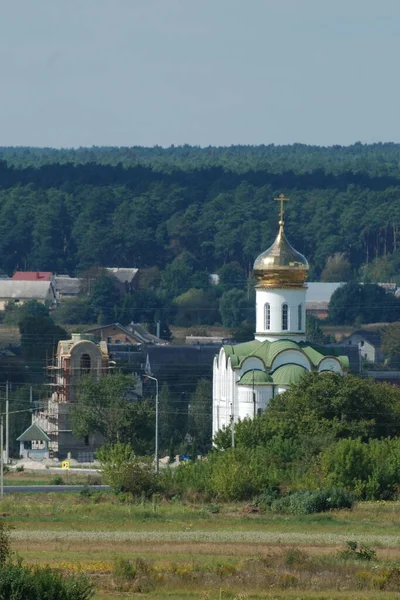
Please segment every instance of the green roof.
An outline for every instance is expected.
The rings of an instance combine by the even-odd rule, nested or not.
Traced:
[[[33,423],[17,438],[17,441],[45,441],[49,442],[51,440],[48,436],[37,424]]]
[[[258,370],[250,370],[243,374],[238,383],[238,385],[247,385],[251,386],[253,385],[268,384],[272,383],[272,378],[267,372]]]
[[[291,385],[298,382],[308,371],[303,367],[299,365],[293,364],[288,364],[280,366],[276,369],[272,375],[272,377],[274,384],[283,385]]]
[[[240,368],[241,364],[246,358],[253,357],[259,358],[263,363],[266,370],[270,369],[276,356],[283,351],[292,350],[299,351],[307,357],[313,367],[317,368],[323,358],[330,356],[338,359],[344,369],[349,369],[349,360],[347,356],[339,355],[340,348],[329,347],[313,345],[306,342],[297,342],[283,339],[270,342],[266,340],[262,342],[255,340],[235,345],[226,345],[223,347],[226,355],[231,358],[232,369]]]

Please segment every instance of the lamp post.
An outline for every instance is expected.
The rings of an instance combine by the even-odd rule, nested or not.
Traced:
[[[159,396],[158,379],[150,375],[146,374],[146,378],[156,381],[156,399],[155,422],[155,471],[158,475],[159,471],[159,453],[158,449],[159,437],[158,431],[159,421]]]

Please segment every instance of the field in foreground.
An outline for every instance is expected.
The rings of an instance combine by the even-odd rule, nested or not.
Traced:
[[[398,503],[363,503],[351,511],[337,511],[327,514],[293,517],[254,512],[252,507],[244,505],[212,505],[168,503],[155,507],[151,504],[134,505],[117,500],[110,494],[93,491],[86,495],[41,494],[6,497],[0,504],[0,514],[12,528],[12,546],[29,563],[47,564],[67,572],[83,571],[91,576],[96,586],[96,600],[123,600],[137,595],[148,600],[175,599],[189,600],[240,599],[256,600],[291,599],[295,600],[377,599],[398,600],[400,596],[400,507]],[[358,544],[352,551],[346,543],[350,541]]]

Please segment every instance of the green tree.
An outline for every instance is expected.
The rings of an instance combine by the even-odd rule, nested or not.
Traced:
[[[95,314],[100,322],[105,323],[110,323],[115,321],[120,304],[120,294],[116,286],[114,278],[106,274],[99,276],[94,282],[90,294],[90,304],[93,309]]]
[[[211,447],[212,419],[212,384],[210,380],[202,378],[197,381],[196,390],[190,397],[188,416],[188,428],[191,435],[196,441],[198,447],[203,453]]]
[[[383,322],[387,321],[390,322],[395,321],[398,315],[400,306],[400,300],[393,295],[387,292],[381,287],[375,284],[360,284],[352,282],[337,289],[333,294],[330,301],[328,315],[331,322],[337,325],[351,325],[357,322],[366,323]]]
[[[244,270],[238,262],[231,262],[227,264],[222,266],[218,273],[219,275],[219,284],[224,291],[229,290],[235,288],[241,289],[245,288],[247,281],[246,275]]]
[[[306,336],[308,341],[315,344],[319,344],[323,345],[325,342],[325,337],[318,318],[313,315],[307,315],[306,320]]]
[[[223,293],[220,300],[220,311],[222,322],[225,327],[237,327],[247,318],[247,307],[248,305],[246,295],[242,290],[237,289],[233,289]]]
[[[77,402],[70,411],[73,435],[80,439],[94,432],[101,434],[107,444],[112,444],[118,441],[127,442],[142,440],[146,442],[152,431],[152,412],[147,404],[143,405],[131,399],[135,382],[132,376],[116,373],[101,377],[97,379],[90,376],[80,378],[77,396]]]
[[[346,282],[351,280],[353,276],[351,264],[347,257],[342,253],[336,253],[333,255],[328,257],[325,267],[321,274],[321,281],[330,282]]]
[[[153,464],[148,460],[141,458],[136,458],[134,451],[131,445],[118,442],[111,445],[106,445],[99,449],[96,455],[100,461],[105,479],[116,493],[124,492],[129,493],[135,498],[144,496],[149,497],[157,490],[157,477],[155,473]]]
[[[36,379],[42,380],[44,376],[44,371],[46,359],[50,360],[54,357],[59,340],[69,339],[69,334],[61,327],[55,324],[52,318],[48,316],[26,316],[21,319],[19,323],[19,329],[21,337],[21,349],[23,358],[27,361],[30,372]]]
[[[389,360],[390,365],[395,368],[400,368],[400,322],[396,322],[384,328],[381,333],[382,341],[382,349],[384,354]]]

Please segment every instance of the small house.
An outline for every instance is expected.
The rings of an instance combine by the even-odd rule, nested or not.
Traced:
[[[48,445],[50,441],[49,437],[36,423],[32,423],[16,440],[20,442],[20,458],[28,458],[34,460],[43,460],[49,458],[49,450]]]
[[[380,363],[384,360],[381,344],[381,337],[380,332],[361,329],[352,333],[352,334],[341,341],[341,346],[354,346],[358,347],[362,358],[371,363]]]

